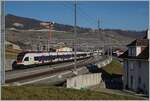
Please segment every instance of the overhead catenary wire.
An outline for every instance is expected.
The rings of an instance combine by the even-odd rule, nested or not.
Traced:
[[[78,14],[77,15],[79,15],[77,17],[80,16],[81,17],[82,16],[82,18],[79,18],[87,22],[86,23],[90,23],[91,25],[98,25],[96,24],[97,23],[97,19],[94,17],[90,15],[82,8],[80,6],[76,6],[77,11],[78,10]],[[71,2],[69,5],[68,4],[61,4],[64,5],[64,7],[66,7],[68,11],[73,12],[73,6]],[[89,38],[87,39],[86,38],[81,40],[89,40]],[[73,41],[73,39],[66,39],[66,40],[72,40]],[[94,41],[99,41],[94,39]],[[69,12],[68,14],[70,14]],[[37,38],[36,40],[38,40]],[[41,41],[42,39],[40,39]],[[55,40],[54,38],[53,40]],[[93,39],[90,39],[93,40]],[[70,9],[70,8],[72,8]],[[72,13],[73,14],[73,13]],[[82,18],[83,18],[83,19]]]
[[[84,11],[83,8],[82,9],[79,5],[78,7],[80,13],[81,12],[82,15],[86,15],[85,16],[88,20],[86,21],[89,21],[93,23],[94,24],[96,24],[97,20],[95,17],[91,16],[88,14],[86,14],[88,13]]]
[[[88,14],[86,14],[88,13],[84,11],[83,8],[82,8],[79,6],[76,7],[76,8],[78,11],[78,15],[80,15],[76,17],[82,16],[83,17],[79,19],[86,20],[86,22],[90,23],[92,25],[96,25],[97,21],[97,19],[93,17]],[[73,6],[71,5],[64,4],[64,8],[65,7],[69,10],[71,11],[69,12],[73,12],[73,8],[72,10],[68,8],[70,8]],[[69,6],[70,6],[71,7],[69,7]],[[82,19],[83,18],[85,19]]]

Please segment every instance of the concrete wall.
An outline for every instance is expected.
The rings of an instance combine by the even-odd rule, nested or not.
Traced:
[[[87,88],[87,87],[95,85],[100,84],[101,80],[101,73],[96,73],[92,74],[81,75],[71,78],[67,79],[67,88],[75,88],[76,89]]]
[[[113,58],[109,57],[107,58],[103,61],[97,62],[96,64],[98,68],[104,67],[105,66],[111,63],[112,59]]]

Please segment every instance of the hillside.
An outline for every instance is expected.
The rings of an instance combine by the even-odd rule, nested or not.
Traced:
[[[48,35],[48,30],[49,29],[45,30],[42,29],[46,29],[46,27],[41,25],[41,23],[48,23],[46,22],[45,22],[29,18],[21,17],[9,14],[7,15],[6,16],[5,26],[6,28],[6,40],[14,43],[18,45],[23,49],[36,49],[38,43],[39,44],[40,43],[44,45],[47,45]],[[125,48],[125,45],[129,43],[135,39],[136,38],[143,37],[145,34],[145,32],[127,31],[120,30],[106,29],[100,30],[99,33],[95,30],[94,30],[87,28],[77,27],[77,40],[78,38],[77,44],[78,44],[80,49],[95,49],[101,47],[105,44],[105,46],[109,45],[114,46]],[[67,44],[68,46],[73,47],[73,41],[74,37],[73,30],[73,26],[55,23],[53,27],[51,42],[54,44],[56,43],[63,42]]]
[[[37,29],[41,29],[45,27],[40,26],[40,24],[42,21],[37,20],[29,18],[14,16],[16,15],[14,15],[9,14],[5,16],[5,26],[6,28],[10,28],[14,27],[20,29],[30,29],[34,28]],[[22,24],[23,26],[22,27],[16,26],[15,27],[15,23]]]
[[[44,29],[47,27],[42,26],[41,23],[50,23],[48,22],[43,21],[32,19],[34,18],[27,18],[14,15],[10,14],[7,14],[5,17],[5,24],[6,22],[5,26],[6,28],[10,28],[14,27],[20,29],[26,29],[24,30],[31,29],[36,29],[34,30],[40,29]],[[73,32],[73,26],[61,24],[55,23],[53,28],[55,29],[53,30],[62,31],[66,31]],[[90,30],[92,29],[85,28],[77,27],[79,32],[85,32],[89,30]],[[19,26],[15,26],[15,22],[16,23],[24,25],[21,27]]]

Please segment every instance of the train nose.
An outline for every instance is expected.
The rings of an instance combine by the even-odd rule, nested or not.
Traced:
[[[21,64],[23,62],[21,61],[17,61],[16,64]]]
[[[15,60],[12,64],[12,68],[13,70],[16,69],[17,63]]]

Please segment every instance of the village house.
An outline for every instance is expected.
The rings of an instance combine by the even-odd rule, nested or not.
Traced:
[[[117,56],[119,56],[125,52],[121,49],[119,48],[115,49],[112,54],[112,55]]]
[[[21,50],[20,46],[17,45],[11,42],[7,41],[5,43],[5,47],[8,49],[12,49]]]
[[[150,31],[147,31],[147,35],[145,37],[141,39],[137,39],[133,41],[133,42],[128,45],[127,44],[128,50],[119,57],[123,59],[124,66],[123,83],[124,88],[130,90],[134,91],[138,93],[143,93],[147,95],[149,94],[149,66],[150,62],[149,55],[149,45]]]

